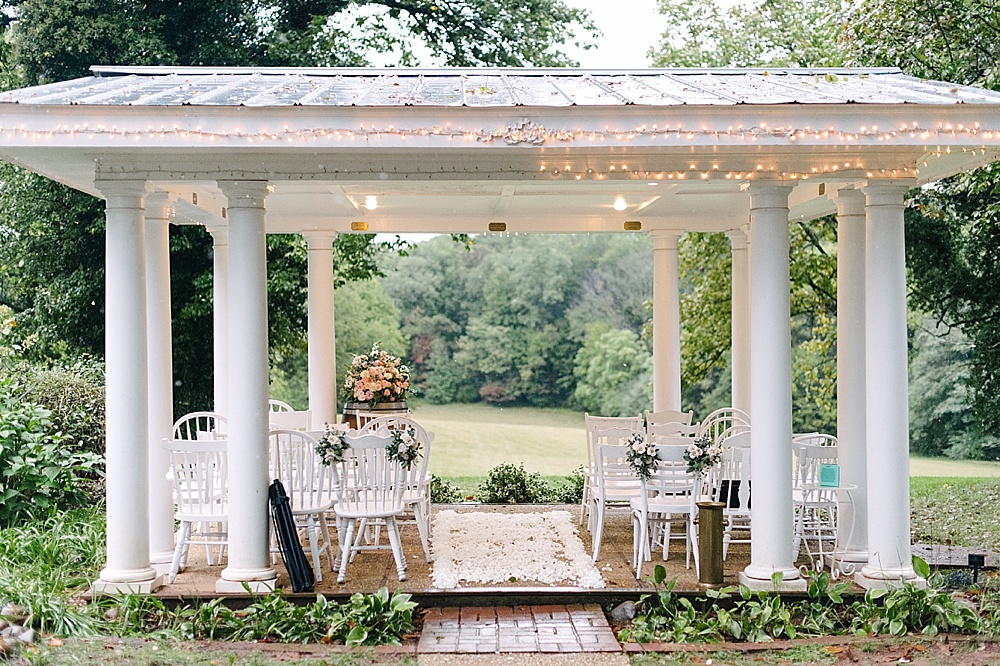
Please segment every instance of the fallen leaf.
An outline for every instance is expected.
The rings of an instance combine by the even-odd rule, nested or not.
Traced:
[[[62,640],[56,637],[54,637],[49,639],[48,644],[49,647],[59,647],[64,644]]]
[[[841,646],[828,646],[824,649],[829,653],[834,654],[838,654],[844,651],[844,648]]]

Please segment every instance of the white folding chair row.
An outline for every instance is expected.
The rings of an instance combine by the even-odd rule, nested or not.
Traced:
[[[269,433],[271,478],[280,480],[288,495],[292,515],[297,525],[306,532],[316,581],[322,583],[321,553],[326,552],[331,571],[336,571],[336,554],[340,551],[334,552],[326,518],[334,512],[333,506],[339,481],[337,467],[324,465],[316,453],[317,439],[310,434],[296,430],[274,429]]]
[[[684,534],[680,538],[685,540],[686,567],[690,568],[691,556],[697,547],[694,542],[695,490],[695,477],[687,472],[687,464],[683,457],[689,443],[683,435],[663,439],[664,443],[649,445],[654,448],[657,460],[657,467],[648,480],[640,478],[640,494],[630,501],[633,520],[633,562],[636,578],[641,581],[643,562],[651,559],[651,553],[658,545],[662,550],[663,561],[667,561],[673,517],[680,514],[684,520]]]
[[[431,514],[429,461],[434,434],[409,417],[401,415],[387,415],[378,417],[368,422],[358,431],[358,435],[377,434],[384,436],[391,435],[392,431],[407,427],[413,429],[415,438],[421,449],[421,458],[414,466],[416,472],[407,475],[408,484],[403,495],[403,500],[407,513],[413,513],[413,521],[417,527],[427,563],[432,561],[429,546],[429,540],[431,536]]]
[[[585,425],[587,440],[586,444],[588,460],[584,473],[584,486],[582,495],[579,521],[582,526],[586,518],[589,523],[596,467],[595,461],[596,439],[595,435],[597,431],[612,428],[622,428],[632,431],[641,431],[643,427],[643,420],[642,416],[628,417],[598,417],[585,414]]]

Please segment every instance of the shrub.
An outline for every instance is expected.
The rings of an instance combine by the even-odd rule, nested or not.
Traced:
[[[585,479],[584,471],[582,465],[566,477],[566,481],[562,483],[553,489],[553,501],[557,503],[572,504],[579,504],[582,502]]]
[[[11,368],[19,379],[21,396],[24,400],[43,406],[51,412],[50,417],[54,430],[62,434],[64,446],[75,452],[85,452],[104,455],[106,438],[104,372],[103,363],[85,356],[71,364],[47,367],[20,363]]]
[[[449,481],[432,474],[430,480],[430,501],[435,504],[460,502],[463,498],[457,486]]]
[[[552,501],[552,492],[548,485],[537,472],[527,473],[522,463],[518,467],[511,464],[501,464],[490,470],[485,481],[477,489],[476,498],[483,503],[500,504],[541,503]]]
[[[91,453],[66,453],[61,435],[53,431],[49,410],[22,399],[20,386],[10,379],[0,380],[0,489],[0,526],[8,526],[32,517],[43,517],[51,514],[57,508],[85,502],[86,494],[78,476],[93,471],[100,459]]]

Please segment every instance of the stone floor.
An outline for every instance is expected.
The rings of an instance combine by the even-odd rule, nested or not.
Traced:
[[[339,594],[374,591],[383,586],[412,593],[435,592],[431,579],[431,565],[425,562],[415,525],[406,525],[402,531],[403,548],[408,561],[407,580],[401,583],[397,580],[395,565],[390,550],[361,552],[347,569],[346,585],[338,585],[326,556],[322,556],[323,581],[315,586],[314,593]],[[630,514],[626,511],[610,512],[601,550],[601,558],[596,564],[609,590],[633,591],[652,587],[647,582],[637,581],[632,568],[632,530]],[[220,564],[208,565],[204,546],[191,546],[188,569],[179,574],[174,584],[164,586],[157,594],[167,597],[215,597],[215,583],[224,567]],[[644,567],[643,577],[651,576],[656,562],[666,565],[668,580],[675,578],[677,591],[697,591],[697,579],[694,568],[685,569],[683,541],[674,541],[671,546],[669,561],[663,563],[658,556]],[[499,512],[513,512],[559,510],[578,512],[579,506],[552,505],[435,505],[434,511],[446,508],[464,511]],[[732,544],[725,566],[727,584],[736,584],[738,572],[749,563],[749,546],[745,544]],[[517,590],[536,591],[541,587],[523,583],[506,583],[488,587],[462,587],[463,591],[474,597],[477,592],[490,593],[502,588],[509,593]],[[279,573],[279,584],[287,592],[292,592],[282,563],[277,557],[275,566]],[[590,535],[585,526],[581,526],[578,533],[587,551],[591,552]],[[546,587],[557,593],[579,592],[580,588],[556,586]]]

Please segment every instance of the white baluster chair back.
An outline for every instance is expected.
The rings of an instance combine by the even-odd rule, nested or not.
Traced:
[[[671,533],[671,520],[676,514],[684,517],[684,535],[686,558],[686,566],[690,567],[691,555],[695,548],[693,521],[695,510],[695,477],[688,473],[684,454],[691,441],[684,436],[664,437],[661,444],[651,444],[656,453],[657,464],[649,479],[640,479],[640,494],[630,501],[633,517],[633,564],[637,580],[641,580],[643,562],[648,560],[656,545],[661,546],[664,561],[667,560]]]
[[[584,471],[584,487],[581,502],[580,515],[579,519],[581,526],[585,519],[589,520],[591,516],[593,485],[596,472],[595,461],[595,435],[597,431],[612,428],[622,428],[632,431],[641,431],[644,426],[642,416],[626,417],[605,417],[591,416],[588,412],[585,416],[585,428],[587,440],[587,465]]]

